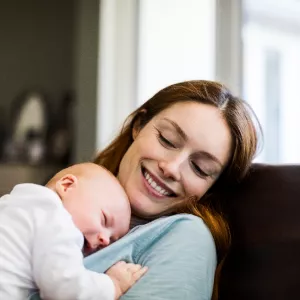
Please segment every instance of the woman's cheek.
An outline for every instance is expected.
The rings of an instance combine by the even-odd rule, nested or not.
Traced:
[[[187,193],[188,196],[195,196],[199,198],[201,198],[209,188],[207,184],[204,180],[198,179],[200,180],[194,180],[190,178],[190,180],[187,180],[185,181],[186,185],[185,184]]]

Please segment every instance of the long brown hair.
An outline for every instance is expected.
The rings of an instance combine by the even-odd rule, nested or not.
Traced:
[[[230,182],[238,182],[244,177],[248,170],[252,160],[257,150],[258,144],[257,125],[260,127],[256,117],[249,105],[239,98],[233,96],[231,93],[223,84],[211,81],[198,80],[200,81],[188,81],[175,84],[167,87],[158,92],[150,99],[137,109],[127,118],[119,135],[114,139],[110,145],[97,155],[94,162],[102,165],[117,176],[120,163],[128,149],[133,142],[132,131],[137,124],[141,128],[147,124],[152,118],[164,110],[177,103],[184,102],[196,102],[214,106],[219,109],[224,119],[230,128],[232,139],[231,155],[226,167],[217,181],[201,199],[202,200],[192,198],[174,209],[174,213],[189,213],[198,216],[203,219],[213,235],[216,246],[218,259],[218,264],[215,276],[213,295],[212,299],[218,299],[218,283],[221,267],[231,242],[229,227],[223,214],[220,204],[220,198],[212,197],[220,190],[222,185],[226,185]]]

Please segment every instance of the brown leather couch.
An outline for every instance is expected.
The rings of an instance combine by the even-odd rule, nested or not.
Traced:
[[[274,166],[258,164],[254,164],[247,178],[237,187],[228,192],[226,199],[229,221],[232,232],[232,247],[225,262],[220,281],[220,300],[261,300],[265,299],[276,300],[300,299],[300,165],[278,165]]]

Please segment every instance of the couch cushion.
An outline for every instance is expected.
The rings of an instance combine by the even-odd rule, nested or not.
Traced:
[[[247,178],[236,188],[226,194],[227,211],[232,232],[232,248],[225,262],[220,281],[220,300],[247,299],[270,299],[274,300],[299,299],[300,277],[300,165],[280,165],[274,166],[258,164],[254,164]]]

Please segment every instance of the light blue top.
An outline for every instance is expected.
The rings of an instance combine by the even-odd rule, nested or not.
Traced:
[[[120,299],[125,300],[205,300],[211,299],[216,263],[216,251],[213,238],[208,228],[200,218],[191,215],[183,214],[167,217],[163,217],[145,225],[138,226],[131,230],[126,236],[109,246],[85,258],[85,264],[87,268],[99,272],[105,272],[110,266],[118,261],[122,260],[148,266],[150,270]],[[34,300],[40,299],[36,294],[29,299]]]

